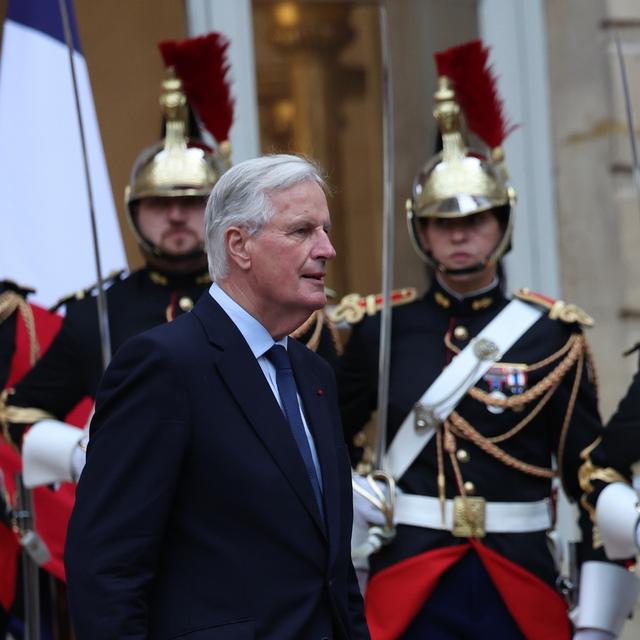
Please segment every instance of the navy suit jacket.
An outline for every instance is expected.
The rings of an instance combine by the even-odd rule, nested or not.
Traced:
[[[129,340],[117,353],[104,376],[98,393],[86,466],[80,480],[69,529],[65,556],[71,611],[78,640],[157,638],[192,640],[304,640],[368,638],[361,600],[350,558],[352,507],[350,468],[338,414],[334,376],[326,362],[292,339],[289,343],[289,354],[322,471],[326,525],[322,521],[305,468],[288,425],[258,363],[236,326],[207,292],[190,313]]]

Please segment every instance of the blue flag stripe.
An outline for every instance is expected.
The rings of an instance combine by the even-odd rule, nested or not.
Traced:
[[[63,24],[58,0],[9,0],[6,18],[22,25],[44,33],[66,45],[64,34]],[[64,0],[68,11],[74,49],[81,53],[81,49],[74,9],[72,0]]]

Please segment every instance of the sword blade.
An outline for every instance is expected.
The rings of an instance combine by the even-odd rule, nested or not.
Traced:
[[[374,464],[376,469],[381,469],[386,447],[389,386],[391,323],[392,308],[391,303],[391,291],[393,279],[394,245],[394,123],[392,69],[388,21],[387,2],[382,1],[379,7],[383,81],[383,171],[384,175],[383,188],[383,244],[382,267],[382,301],[378,372],[378,409]]]
[[[81,109],[74,57],[74,49],[69,20],[69,15],[66,0],[59,0],[59,7],[62,19],[65,40],[68,52],[79,132],[80,136],[84,169],[88,200],[98,289],[97,296],[97,308],[103,367],[105,370],[111,358],[111,348],[107,304],[102,275],[102,271],[93,193],[83,119]]]

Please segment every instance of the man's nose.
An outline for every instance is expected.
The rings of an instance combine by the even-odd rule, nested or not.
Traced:
[[[450,227],[450,231],[452,239],[456,241],[461,241],[466,239],[468,231],[467,225],[461,221],[453,221]]]
[[[168,207],[166,213],[169,220],[176,222],[182,222],[186,217],[186,213],[183,207],[176,203]]]
[[[326,231],[322,230],[315,248],[315,253],[314,257],[319,259],[330,260],[336,257],[336,251]]]

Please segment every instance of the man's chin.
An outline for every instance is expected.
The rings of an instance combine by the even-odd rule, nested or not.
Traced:
[[[178,258],[193,253],[200,248],[199,245],[192,243],[188,244],[180,244],[179,245],[173,244],[165,246],[160,246],[161,251],[167,255],[173,258]]]
[[[307,296],[305,302],[309,302],[305,306],[309,311],[311,313],[316,310],[321,309],[327,304],[327,299],[326,295],[324,291]]]
[[[454,271],[461,270],[465,270],[473,267],[477,265],[481,260],[466,259],[464,260],[458,260],[447,263],[446,262],[442,263],[444,267],[448,270]]]

